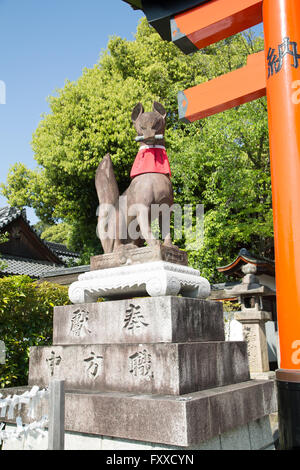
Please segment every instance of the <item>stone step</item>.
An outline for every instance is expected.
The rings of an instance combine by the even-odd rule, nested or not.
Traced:
[[[224,328],[222,303],[189,298],[168,296],[169,297],[140,298],[96,303],[62,306],[54,308],[53,345],[88,344],[139,343],[170,342],[209,341],[224,341]]]
[[[29,385],[47,386],[51,378],[64,379],[68,388],[104,391],[121,391],[139,393],[162,394],[178,395],[249,380],[247,346],[245,342],[192,342],[190,343],[158,343],[136,344],[90,345],[57,346],[47,347],[32,347],[30,352]]]
[[[262,434],[267,432],[266,427],[262,426],[265,418],[277,411],[276,389],[274,381],[260,381],[253,380],[245,382],[193,393],[179,397],[175,396],[135,395],[131,393],[111,392],[83,392],[79,390],[67,390],[65,397],[65,427],[66,431],[83,433],[132,440],[187,447],[194,446],[242,426],[249,425],[250,439],[256,441]],[[36,420],[48,414],[48,402],[44,401],[38,405]],[[31,387],[19,389],[15,388],[1,390],[4,395],[13,395],[22,393]],[[22,422],[28,423],[27,409],[23,405],[21,410]]]

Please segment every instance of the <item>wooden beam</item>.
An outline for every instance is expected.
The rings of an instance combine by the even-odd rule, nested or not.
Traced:
[[[170,22],[172,41],[186,54],[193,52],[240,32],[262,22],[262,8],[263,0],[212,0],[175,16]]]
[[[185,122],[192,122],[206,117],[259,98],[266,95],[266,76],[265,55],[264,51],[248,56],[247,65],[230,73],[219,77],[212,80],[178,93],[178,100],[179,118]]]

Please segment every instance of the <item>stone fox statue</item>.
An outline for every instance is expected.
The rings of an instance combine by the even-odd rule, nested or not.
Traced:
[[[106,155],[100,163],[96,172],[95,183],[99,201],[99,207],[97,231],[103,247],[104,253],[109,253],[126,247],[131,248],[143,246],[145,241],[150,246],[154,246],[160,243],[153,235],[151,229],[151,205],[163,205],[169,209],[173,204],[173,195],[170,166],[165,149],[164,133],[165,129],[166,111],[160,103],[154,102],[152,112],[145,112],[141,102],[134,107],[131,118],[138,135],[135,140],[141,145],[132,167],[130,175],[132,180],[129,186],[122,196],[127,197],[120,197],[110,155]],[[163,231],[164,245],[173,246],[168,225],[168,230]],[[130,227],[135,227],[139,236],[133,236]],[[162,222],[160,212],[160,227]]]

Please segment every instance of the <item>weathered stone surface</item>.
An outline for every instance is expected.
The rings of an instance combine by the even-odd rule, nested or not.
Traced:
[[[99,393],[74,391],[67,391],[65,407],[66,411],[65,427],[68,431],[140,441],[184,447],[194,446],[218,436],[268,416],[275,411],[276,393],[274,381],[248,381],[241,384],[231,385],[184,395],[180,397],[176,396],[134,395],[130,393],[106,392]],[[39,407],[38,418],[47,413],[47,403]],[[250,434],[251,448],[255,448],[253,429]],[[22,418],[24,423],[28,423],[28,418],[24,412]],[[6,389],[8,394],[18,393],[13,389]],[[263,420],[264,432],[270,431]],[[224,445],[231,446],[229,442],[224,440]],[[232,407],[235,402],[236,406]]]
[[[268,346],[266,337],[265,320],[258,320],[253,314],[253,318],[251,318],[251,313],[238,312],[235,317],[241,324],[242,322],[244,340],[247,341],[250,373],[258,373],[269,372]],[[259,312],[262,318],[265,313],[268,320],[271,313],[265,312]]]
[[[160,245],[152,247],[145,247],[129,249],[125,245],[117,251],[112,253],[110,253],[91,257],[90,261],[91,271],[110,268],[156,261],[166,261],[166,262],[178,264],[186,266],[188,265],[187,253],[181,250],[175,246],[171,247]]]
[[[178,395],[220,386],[249,380],[249,375],[246,342],[192,342],[190,343],[167,343],[91,345],[36,347],[31,347],[29,374],[29,384],[44,387],[48,385],[50,379],[64,379],[66,388],[106,391],[124,391],[144,393]]]
[[[269,418],[267,416],[258,420],[232,430],[196,445],[186,447],[133,440],[97,435],[69,432],[65,431],[65,450],[106,450],[113,451],[126,450],[131,451],[152,450],[169,450],[173,451],[180,450],[202,451],[213,450],[243,450],[247,449],[256,450],[275,450],[270,427]],[[10,440],[3,443],[3,450],[47,450],[48,446],[48,434],[46,430],[44,436],[28,436],[27,439],[15,440]],[[178,455],[174,454],[173,460],[173,464],[182,463]],[[6,430],[15,430],[16,426],[8,424]],[[155,460],[158,461],[159,457]]]
[[[222,450],[233,450],[231,449],[240,450],[251,450],[251,446],[248,427],[246,427],[246,426],[242,428],[240,433],[238,434],[235,433],[234,430],[230,431],[227,432],[222,435],[221,436],[221,446]]]
[[[206,299],[210,294],[210,285],[207,279],[203,278],[198,270],[185,266],[164,261],[155,261],[146,263],[118,267],[92,271],[79,275],[78,280],[70,285],[69,290],[69,297],[72,303],[77,304],[95,302],[101,297],[116,299],[150,296],[153,297],[175,295],[179,294],[186,297],[199,298]]]
[[[252,422],[248,424],[249,433],[250,437],[251,449],[262,449],[273,445],[274,449],[274,439],[271,426],[270,419],[266,420],[264,417],[260,419]]]
[[[63,306],[54,308],[54,320],[53,345],[83,344],[132,343],[173,342],[206,341],[224,341],[224,328],[222,306],[221,302],[212,302],[195,299],[169,296],[165,297],[130,299],[97,303]]]

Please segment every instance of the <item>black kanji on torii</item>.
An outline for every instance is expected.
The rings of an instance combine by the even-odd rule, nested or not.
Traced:
[[[293,62],[292,66],[295,68],[299,67],[300,54],[298,54],[298,46],[297,42],[292,42],[288,36],[283,39],[283,43],[278,46],[278,55],[274,54],[276,50],[270,47],[268,53],[267,59],[268,61],[268,77],[273,76],[274,72],[277,73],[281,71],[283,64],[283,60],[286,55],[291,55],[293,58]]]

